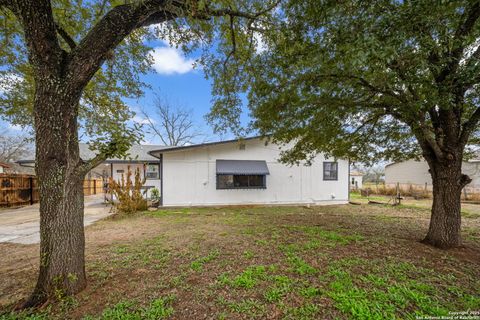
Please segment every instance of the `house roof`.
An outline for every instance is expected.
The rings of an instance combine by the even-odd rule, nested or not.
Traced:
[[[476,163],[480,162],[480,150],[479,152],[475,152],[472,158],[467,160],[463,160],[463,163]],[[391,162],[391,163],[385,165],[385,168],[411,160],[414,160],[420,162],[424,162],[425,160],[421,158],[417,160],[415,159],[410,159],[402,161]]]
[[[216,174],[233,175],[268,175],[269,171],[267,166],[266,161],[260,160],[216,160]]]
[[[363,173],[359,171],[351,171],[350,174],[350,176],[364,176],[364,173]]]
[[[113,163],[136,162],[141,162],[158,161],[158,158],[150,154],[150,151],[155,150],[160,150],[166,147],[161,145],[132,145],[128,152],[126,159],[120,158],[110,158],[105,161],[105,163]],[[84,160],[88,160],[93,158],[96,154],[96,152],[89,149],[89,145],[84,143],[80,143],[79,146],[80,153],[80,157]],[[34,152],[26,158],[20,160],[16,163],[23,164],[33,164],[35,161],[35,154]]]
[[[181,146],[173,146],[160,148],[157,150],[153,150],[149,152],[150,155],[157,154],[157,155],[168,152],[182,151],[182,150],[202,147],[207,146],[217,145],[237,142],[238,143],[249,140],[258,139],[262,138],[262,136],[253,136],[255,137],[240,138],[228,140],[204,143],[191,145]]]

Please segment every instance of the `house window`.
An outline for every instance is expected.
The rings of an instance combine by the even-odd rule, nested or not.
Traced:
[[[352,177],[351,184],[354,185],[355,183],[355,178]]]
[[[218,174],[217,177],[217,189],[246,189],[250,188],[255,189],[259,189],[266,188],[266,175],[228,175]]]
[[[323,165],[323,180],[338,180],[338,163],[336,162],[324,162]]]
[[[159,179],[159,164],[147,164],[145,170],[145,175],[146,179]]]

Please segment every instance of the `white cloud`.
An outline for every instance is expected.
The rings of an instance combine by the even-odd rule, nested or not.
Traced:
[[[189,72],[193,70],[194,59],[188,59],[183,55],[179,49],[168,47],[158,47],[153,50],[152,54],[154,61],[153,67],[158,73],[163,74],[169,75],[174,74],[184,74]]]
[[[151,118],[139,117],[141,116],[135,115],[132,119],[133,122],[140,124],[148,124],[150,119],[150,122],[155,123],[155,120]]]

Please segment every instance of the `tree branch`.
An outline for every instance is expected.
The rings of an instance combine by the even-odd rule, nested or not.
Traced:
[[[471,6],[471,7],[464,12],[462,22],[457,29],[454,35],[454,41],[458,44],[450,53],[447,58],[448,63],[436,77],[436,82],[440,83],[446,79],[449,75],[454,74],[457,70],[464,50],[466,46],[463,42],[471,33],[475,26],[477,21],[480,17],[480,1],[476,0]]]
[[[34,71],[38,75],[49,76],[53,75],[58,76],[62,70],[63,51],[60,47],[58,42],[54,20],[51,5],[49,0],[24,1],[17,1],[13,3],[3,0],[4,3],[9,4],[9,8],[19,20],[23,27],[30,63],[32,64]]]
[[[460,136],[460,143],[465,146],[467,142],[471,135],[477,127],[477,126],[480,121],[480,108],[477,108],[470,118],[470,119],[465,122],[462,127],[462,130]]]
[[[5,8],[10,8],[12,5],[12,1],[10,0],[0,0],[0,9]]]
[[[190,15],[197,19],[228,15],[232,17],[240,17],[248,19],[255,19],[274,8],[279,3],[277,2],[265,9],[252,14],[244,12],[228,9],[206,10],[195,12],[196,8],[188,7],[188,2],[181,0],[174,1],[162,0],[144,0],[143,2],[120,5],[113,8],[89,31],[72,53],[71,60],[68,70],[73,79],[76,79],[73,87],[83,88],[88,82],[108,56],[109,52],[115,48],[119,43],[135,29],[171,20],[181,16],[186,16]]]
[[[77,45],[74,39],[57,23],[56,22],[55,26],[58,33],[67,44],[72,50],[76,48]]]
[[[93,158],[87,161],[82,161],[77,170],[80,174],[84,175],[108,159],[108,155],[104,153],[99,153]]]
[[[150,24],[163,22],[173,18],[172,13],[166,11],[166,5],[169,1],[161,0],[151,0],[145,1],[140,4],[135,3],[116,6],[107,13],[87,34],[71,54],[71,61],[68,70],[72,77],[75,81],[72,85],[77,88],[83,88],[95,73],[107,57],[109,52],[115,48],[124,38],[137,28]]]

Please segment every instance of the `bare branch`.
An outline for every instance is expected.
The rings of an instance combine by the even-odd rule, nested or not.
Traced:
[[[194,139],[203,135],[200,131],[195,130],[195,124],[192,118],[190,111],[182,108],[173,106],[165,99],[157,96],[154,107],[157,114],[156,119],[158,123],[154,122],[151,116],[144,110],[141,111],[147,122],[146,124],[154,135],[158,136],[164,145],[173,146],[181,146],[189,143],[193,143]]]
[[[0,133],[0,161],[10,163],[19,160],[24,156],[31,152],[31,146],[29,141],[26,136],[18,135],[13,135],[8,133],[7,130],[2,130]]]

